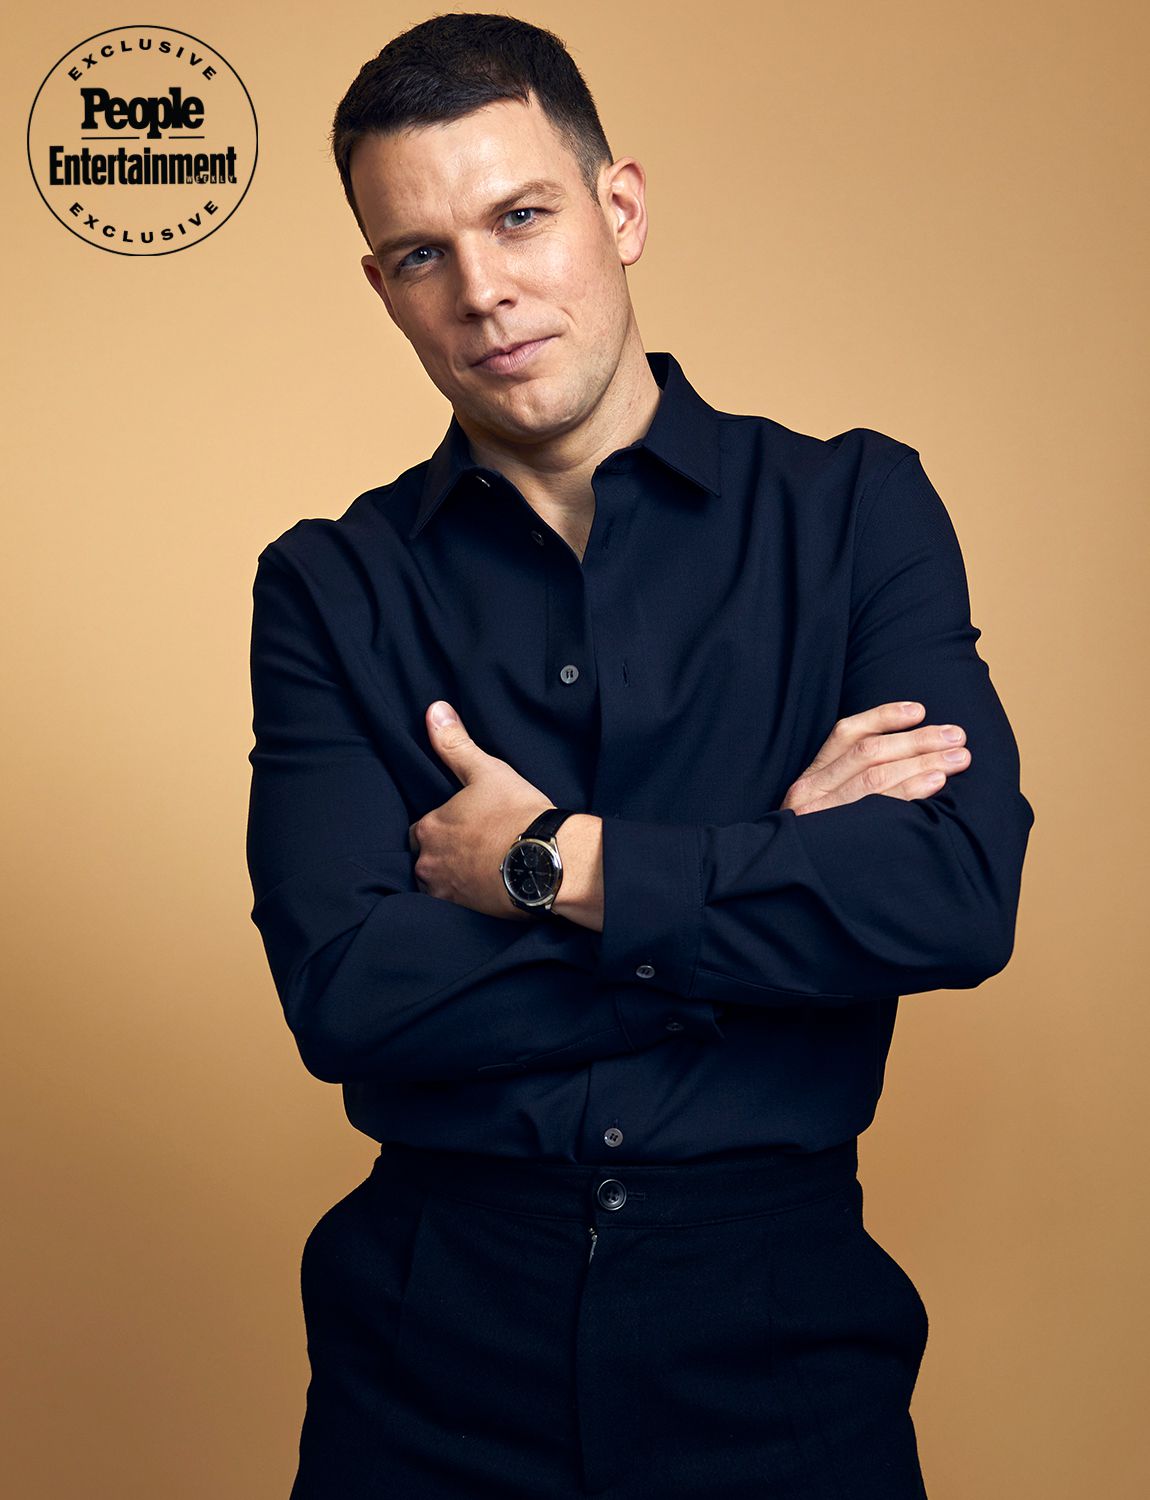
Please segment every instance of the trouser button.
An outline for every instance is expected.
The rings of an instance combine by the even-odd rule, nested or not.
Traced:
[[[620,1180],[612,1178],[605,1180],[598,1185],[597,1198],[600,1205],[604,1208],[610,1210],[617,1210],[622,1207],[626,1199],[626,1188]]]

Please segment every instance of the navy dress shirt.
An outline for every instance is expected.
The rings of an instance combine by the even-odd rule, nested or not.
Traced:
[[[604,459],[594,472],[595,513],[583,560],[499,471],[477,465],[455,416],[434,456],[355,499],[338,519],[301,519],[261,551],[255,570],[251,652],[254,739],[247,849],[256,923],[287,1022],[309,1072],[342,1087],[347,1118],[370,1138],[432,1148],[588,1163],[679,1161],[764,1147],[816,1151],[859,1135],[876,1111],[900,995],[975,987],[1009,962],[1032,807],[1020,791],[1018,745],[976,642],[963,559],[952,523],[914,448],[866,427],[816,439],[764,417],[717,412],[696,392],[671,354],[647,354],[662,395],[646,436]],[[556,805],[603,817],[604,922],[601,934],[557,915],[527,923],[480,913],[417,889],[408,826],[461,788],[428,739],[424,711],[438,697],[456,705],[474,742],[512,765]],[[963,725],[972,762],[930,797],[909,801],[879,794],[802,817],[779,806],[840,718],[894,699],[922,702],[924,725]]]

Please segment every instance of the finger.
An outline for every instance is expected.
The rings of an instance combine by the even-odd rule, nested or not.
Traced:
[[[910,731],[881,733],[868,731],[847,745],[836,758],[827,760],[817,769],[807,771],[802,778],[815,794],[828,794],[873,766],[906,760],[934,752],[941,752],[963,747],[966,738],[964,729],[957,725],[929,725]]]
[[[922,703],[891,701],[838,720],[808,770],[819,770],[832,762],[860,738],[869,734],[881,734],[894,730],[901,730],[921,719],[926,711]]]
[[[938,792],[951,775],[961,774],[970,764],[970,752],[964,749],[958,753],[965,755],[965,763],[946,761],[946,752],[914,757],[905,761],[880,765],[870,768],[813,801],[805,801],[794,811],[804,813],[852,803],[868,795],[877,794],[897,797],[903,800],[921,800]]]
[[[931,725],[911,732],[882,735],[866,735],[821,773],[828,786],[836,783],[840,784],[873,768],[934,757],[930,765],[940,765],[947,770],[967,764],[966,732],[958,725]]]
[[[874,793],[889,794],[909,779],[941,773],[945,776],[964,770],[970,762],[970,751],[965,746],[952,751],[937,751],[899,761],[872,763],[842,785],[838,790],[849,794],[848,800]],[[962,756],[962,760],[951,760],[950,756]]]

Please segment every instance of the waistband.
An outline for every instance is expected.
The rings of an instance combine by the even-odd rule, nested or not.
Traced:
[[[391,1142],[383,1142],[370,1175],[378,1184],[401,1183],[415,1189],[510,1212],[599,1223],[614,1221],[650,1226],[704,1222],[752,1216],[794,1206],[831,1193],[856,1179],[858,1164],[858,1138],[816,1152],[770,1149],[733,1159],[660,1163],[580,1164],[427,1149]]]

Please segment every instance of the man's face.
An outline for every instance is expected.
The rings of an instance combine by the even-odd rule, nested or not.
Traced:
[[[616,373],[632,314],[624,268],[640,256],[646,232],[642,168],[630,158],[601,170],[598,202],[591,200],[575,159],[531,95],[531,102],[498,101],[455,121],[365,138],[354,147],[351,168],[353,190],[374,254],[363,257],[364,271],[435,385],[472,425],[507,442],[528,444],[575,427],[594,409]],[[490,349],[544,339],[525,361],[521,350],[514,369],[477,363]]]

